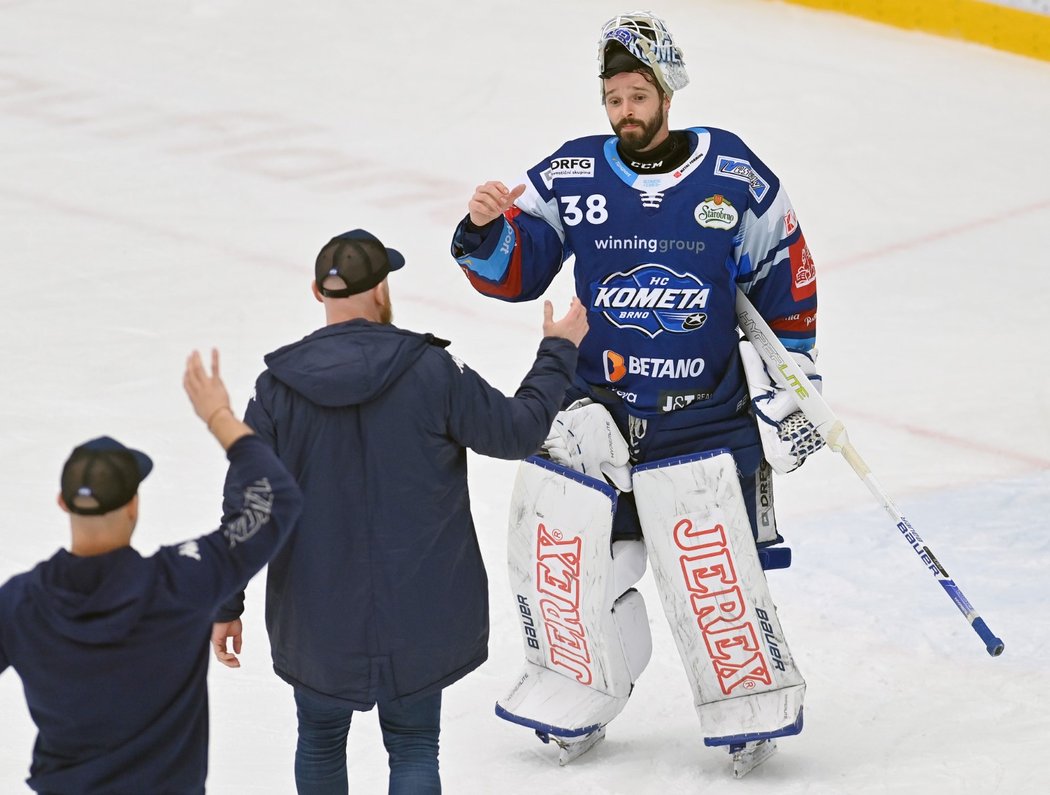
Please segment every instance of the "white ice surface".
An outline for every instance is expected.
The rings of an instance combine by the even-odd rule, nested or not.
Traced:
[[[796,554],[793,568],[769,575],[793,652],[809,683],[805,731],[747,779],[732,781],[726,752],[703,747],[683,672],[649,577],[642,582],[654,633],[654,658],[604,743],[566,768],[526,730],[495,718],[492,706],[519,670],[520,641],[504,566],[506,511],[514,464],[471,458],[474,513],[489,569],[493,612],[490,662],[446,692],[440,764],[448,793],[990,793],[1038,793],[1050,778],[1050,619],[1050,360],[1044,339],[1050,284],[1050,64],[778,3],[668,0],[658,8],[685,50],[693,83],[673,99],[672,126],[713,125],[737,131],[782,178],[794,202],[820,272],[820,363],[827,397],[876,474],[1007,648],[994,660],[843,460],[827,450],[776,485],[780,527]],[[391,279],[397,323],[453,339],[452,351],[506,391],[514,390],[539,340],[540,304],[508,306],[476,295],[447,255],[449,236],[477,182],[513,179],[567,138],[607,131],[595,76],[595,35],[618,8],[597,2],[364,2],[0,0],[0,582],[67,543],[67,522],[54,503],[60,464],[74,444],[105,432],[151,452],[157,468],[143,486],[138,548],[144,553],[215,527],[225,461],[188,406],[179,381],[190,349],[219,346],[234,402],[243,405],[265,352],[314,330],[324,319],[308,290],[313,256],[329,236],[353,227],[367,227],[404,252],[410,264]],[[212,730],[209,791],[290,794],[295,722],[290,690],[270,671],[259,576],[250,587],[243,669],[210,671]],[[14,672],[0,676],[0,792],[23,792],[34,734]],[[386,765],[373,712],[357,718],[349,748],[352,792],[385,793]],[[563,273],[549,292],[563,308],[572,288]]]

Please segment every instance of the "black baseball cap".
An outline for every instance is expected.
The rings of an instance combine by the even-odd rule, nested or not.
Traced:
[[[64,465],[61,478],[61,495],[71,513],[83,515],[102,515],[126,505],[137,493],[139,484],[146,478],[152,469],[154,463],[145,453],[127,447],[111,437],[103,436],[89,441],[75,448]]]
[[[390,272],[400,269],[406,263],[401,252],[386,247],[373,235],[362,229],[355,229],[334,237],[322,248],[317,257],[315,267],[315,279],[320,292],[324,297],[343,298],[370,290],[385,279]]]

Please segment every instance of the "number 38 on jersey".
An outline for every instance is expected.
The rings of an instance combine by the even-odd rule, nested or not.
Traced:
[[[589,223],[597,225],[603,224],[608,218],[608,212],[606,208],[606,197],[601,194],[593,194],[586,197],[578,196],[564,196],[559,198],[564,207],[562,215],[564,223],[568,226],[575,226],[585,220]]]

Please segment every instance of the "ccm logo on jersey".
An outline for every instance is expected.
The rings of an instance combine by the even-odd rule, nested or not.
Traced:
[[[614,383],[620,380],[628,373],[650,378],[681,378],[698,377],[703,371],[706,362],[703,358],[683,359],[669,359],[653,357],[625,357],[611,350],[606,350],[604,354],[605,374],[608,381]]]
[[[709,197],[696,207],[694,211],[694,218],[701,227],[724,230],[732,229],[739,222],[739,214],[730,201],[719,193]]]
[[[757,201],[761,203],[769,191],[769,184],[757,172],[748,161],[724,156],[719,156],[716,161],[715,170],[716,175],[721,175],[748,183],[750,193]]]
[[[679,274],[662,265],[643,264],[625,273],[613,273],[593,287],[591,306],[616,327],[634,329],[654,339],[662,331],[681,333],[696,331],[706,323],[707,315],[704,311],[711,291],[693,274]]]

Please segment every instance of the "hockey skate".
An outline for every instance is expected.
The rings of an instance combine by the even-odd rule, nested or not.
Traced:
[[[537,731],[536,734],[544,743],[553,742],[559,747],[559,765],[563,767],[592,748],[605,737],[605,727],[603,726],[594,731],[578,737],[561,737]]]
[[[756,767],[765,761],[776,752],[777,747],[775,739],[766,739],[757,741],[730,745],[729,750],[732,760],[734,778],[738,779],[743,777]]]

